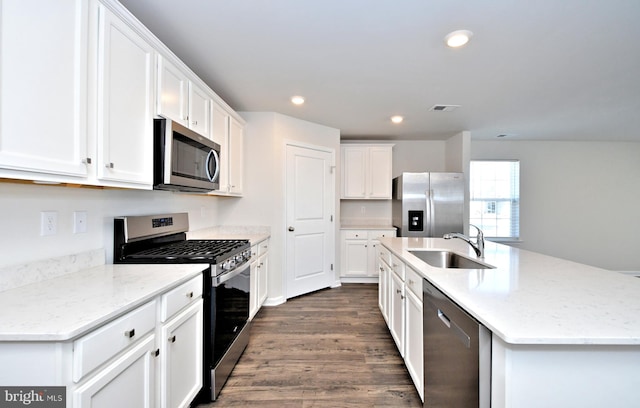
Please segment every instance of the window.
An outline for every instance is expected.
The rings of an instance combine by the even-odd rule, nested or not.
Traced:
[[[470,166],[470,223],[480,227],[487,238],[510,239],[519,239],[519,161],[471,161]]]

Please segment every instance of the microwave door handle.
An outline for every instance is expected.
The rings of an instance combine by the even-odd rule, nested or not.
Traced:
[[[207,156],[205,168],[207,177],[208,177],[209,181],[214,182],[219,173],[219,159],[217,154],[214,150],[210,150],[210,151]],[[210,169],[210,165],[212,158],[215,162],[215,170],[213,175],[211,174]]]
[[[212,150],[214,161],[215,159],[215,169],[214,174],[212,178],[213,183],[214,182],[218,180],[220,171],[220,161],[219,154],[214,150]]]

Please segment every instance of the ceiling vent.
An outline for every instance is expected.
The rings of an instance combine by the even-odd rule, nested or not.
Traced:
[[[443,112],[450,112],[455,110],[461,106],[459,105],[435,105],[429,109],[430,111]]]

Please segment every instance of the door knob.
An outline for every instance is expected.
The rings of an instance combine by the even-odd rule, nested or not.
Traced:
[[[291,232],[295,231],[295,228],[291,226],[289,228],[288,226],[288,231],[292,231]]]

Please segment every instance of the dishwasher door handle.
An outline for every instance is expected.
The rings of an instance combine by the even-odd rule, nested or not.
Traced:
[[[437,312],[438,317],[447,327],[451,329],[454,335],[464,344],[466,348],[471,348],[471,339],[456,323],[451,321],[439,308]]]
[[[451,328],[451,322],[449,318],[439,309],[437,311],[438,318],[449,328]]]

